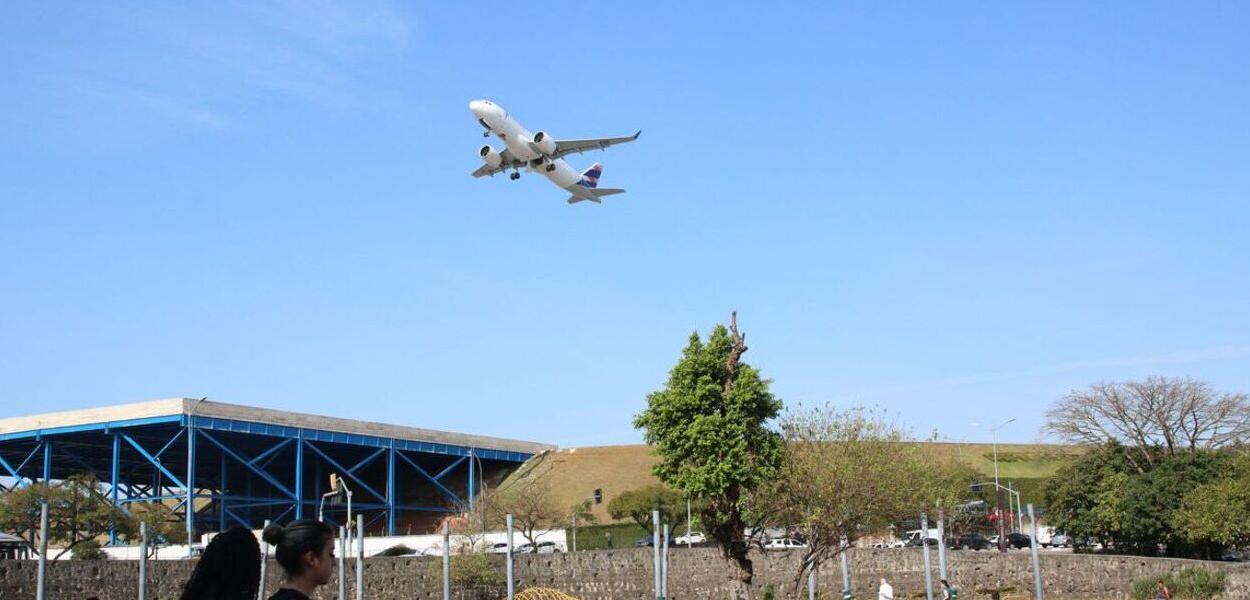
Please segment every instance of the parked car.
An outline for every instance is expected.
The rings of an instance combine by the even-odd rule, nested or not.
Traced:
[[[931,547],[936,547],[939,541],[935,538],[926,538],[914,537],[908,539],[903,546],[908,548],[915,547],[922,547],[923,544]]]
[[[487,553],[498,554],[507,554],[508,550],[508,544],[505,542],[491,544],[486,550]],[[514,548],[514,554],[516,551]]]
[[[635,543],[635,547],[653,547],[655,544],[653,540],[653,536],[648,535],[638,539]],[[673,544],[673,541],[670,537],[668,546],[669,544],[670,548]]]
[[[559,547],[555,542],[549,541],[539,542],[535,550],[535,553],[542,554],[551,554],[558,553],[561,551]]]
[[[1007,547],[1012,548],[1021,549],[1030,547],[1032,541],[1029,535],[1019,533],[1011,533],[1007,535]]]
[[[690,532],[677,537],[673,540],[675,545],[685,545],[690,544],[697,545],[705,543],[707,541],[705,535],[701,532]]]
[[[1067,534],[1057,533],[1051,536],[1050,543],[1046,545],[1051,547],[1062,548],[1072,545],[1072,540]]]
[[[951,549],[957,550],[962,549],[983,550],[991,548],[991,541],[979,533],[967,533],[954,538],[948,539],[947,546]]]
[[[802,548],[807,548],[806,544],[798,540],[791,538],[773,538],[764,543],[764,548],[767,550],[780,550]]]

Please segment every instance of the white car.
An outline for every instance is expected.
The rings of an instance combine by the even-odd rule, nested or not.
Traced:
[[[706,542],[706,536],[701,532],[690,532],[674,538],[674,545],[701,544]]]
[[[496,554],[507,554],[508,550],[508,544],[505,542],[491,544],[486,550],[487,553]],[[514,549],[514,553],[518,553],[518,549]]]
[[[806,544],[792,538],[772,538],[763,545],[766,550],[783,550],[788,549],[807,548]]]

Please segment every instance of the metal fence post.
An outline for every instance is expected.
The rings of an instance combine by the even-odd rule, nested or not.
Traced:
[[[47,549],[49,522],[49,508],[46,498],[41,504],[40,531],[39,556],[37,574],[37,585],[36,594],[37,600],[46,600]]]
[[[662,580],[661,593],[664,598],[668,598],[668,572],[669,550],[669,541],[671,533],[670,524],[665,524],[663,528],[662,567],[663,565],[662,576]]]
[[[927,514],[923,512],[921,514],[921,536],[924,566],[926,600],[933,600],[932,584],[931,561],[929,546],[929,532]]]
[[[1037,546],[1037,524],[1034,512],[1033,505],[1030,503],[1027,508],[1031,524],[1031,545],[1032,563],[1034,579],[1035,595],[1036,600],[1043,600],[1043,590],[1040,569],[1040,564]]]
[[[506,564],[507,586],[507,600],[514,600],[515,596],[514,581],[514,555],[513,532],[514,516],[510,513],[506,515],[507,541],[507,559]]]
[[[263,529],[262,531],[262,541],[261,546],[262,552],[260,570],[260,579],[258,589],[258,600],[266,600],[267,576],[267,563],[269,548],[269,544],[263,540]],[[270,520],[266,519],[263,526],[267,529],[270,524]]]
[[[443,579],[442,583],[443,595],[443,600],[451,600],[451,581],[450,546],[449,526],[445,520],[443,530],[443,555],[442,559]]]
[[[810,561],[807,580],[808,588],[808,600],[815,600],[816,596],[816,566],[814,561]]]
[[[141,520],[140,525],[140,548],[139,567],[138,600],[146,600],[147,560],[148,540],[147,523]]]
[[[656,600],[663,600],[661,574],[662,569],[660,552],[660,514],[657,509],[653,513],[653,528],[652,543],[654,550],[654,589]]]
[[[840,541],[842,548],[840,555],[840,562],[843,587],[843,592],[842,596],[844,600],[848,600],[852,597],[851,590],[851,584],[849,574],[848,554],[849,550],[849,546],[847,538],[843,536]]]
[[[944,524],[944,510],[939,499],[938,504],[938,518],[937,522],[938,536],[939,575],[941,580],[948,580],[947,570],[946,551],[945,529]]]
[[[358,517],[357,521],[356,552],[356,600],[364,600],[365,565],[364,562],[364,521]]]
[[[339,535],[338,545],[339,549],[337,561],[338,571],[338,600],[346,600],[346,590],[345,555],[347,551],[346,540],[346,527],[340,526],[338,531]]]

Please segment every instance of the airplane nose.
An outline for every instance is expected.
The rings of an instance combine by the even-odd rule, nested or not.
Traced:
[[[469,103],[469,107],[472,113],[476,116],[480,118],[482,117],[486,110],[486,105],[483,101],[479,100],[474,100]]]

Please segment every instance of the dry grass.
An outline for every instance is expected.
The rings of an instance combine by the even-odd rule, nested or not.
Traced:
[[[646,445],[622,445],[565,449],[536,457],[508,478],[510,482],[519,478],[535,478],[551,486],[559,503],[570,508],[583,499],[590,498],[597,487],[603,490],[604,502],[592,508],[601,523],[613,522],[606,512],[607,501],[622,492],[658,482],[651,473],[651,467],[657,460]],[[1033,479],[1049,477],[1060,468],[1084,452],[1081,447],[1037,444],[998,444],[1000,478]],[[992,448],[989,444],[925,443],[936,455],[955,456],[989,477],[993,474]]]

